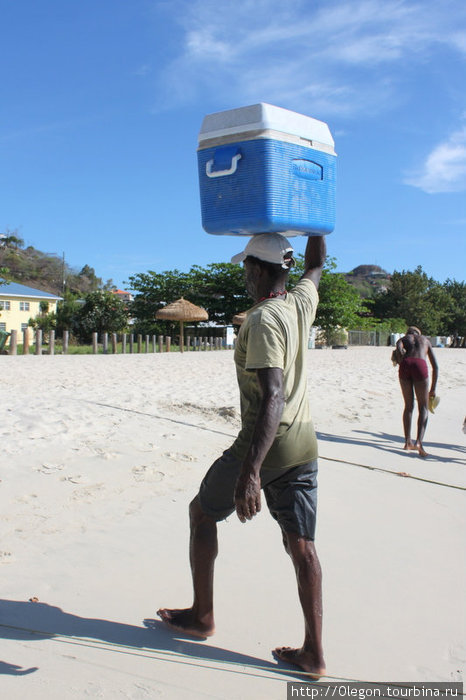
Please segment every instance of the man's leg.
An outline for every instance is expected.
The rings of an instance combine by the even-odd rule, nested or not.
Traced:
[[[403,449],[408,450],[413,450],[415,447],[411,440],[411,427],[414,404],[414,399],[413,384],[411,380],[401,378],[399,379],[405,405],[403,413],[403,426],[404,430],[405,444]]]
[[[190,503],[190,561],[193,583],[194,598],[192,607],[185,609],[161,609],[156,612],[168,626],[179,631],[203,638],[213,635],[215,631],[213,609],[213,591],[214,563],[218,552],[217,529],[216,521],[205,514],[200,505],[198,496]]]
[[[422,457],[426,457],[428,456],[424,449],[422,444],[427,424],[428,418],[429,385],[428,379],[427,379],[414,382],[414,389],[418,406],[418,412],[417,435],[415,445]]]
[[[313,541],[302,537],[294,533],[283,533],[285,549],[292,559],[296,574],[299,596],[305,620],[305,636],[302,648],[279,647],[274,650],[275,654],[283,661],[294,664],[317,677],[325,675],[325,662],[323,657],[322,640],[322,578],[321,569]]]

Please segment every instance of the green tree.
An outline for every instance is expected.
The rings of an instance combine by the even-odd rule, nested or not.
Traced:
[[[245,289],[243,270],[241,266],[229,263],[213,263],[204,268],[194,265],[187,274],[176,270],[159,273],[151,271],[130,277],[129,286],[137,293],[130,312],[136,317],[135,331],[143,333],[166,333],[171,331],[174,325],[155,321],[155,312],[165,304],[183,296],[193,303],[206,309],[209,315],[209,321],[225,325],[230,324],[234,315],[249,308],[253,304]],[[358,293],[345,279],[343,275],[331,271],[337,266],[333,258],[326,262],[319,289],[320,302],[316,322],[329,336],[340,328],[354,327],[358,320],[358,314],[363,308],[362,301]],[[290,275],[289,283],[292,287],[304,272],[304,257],[298,254],[295,268]]]
[[[131,314],[136,318],[135,331],[148,334],[168,333],[175,329],[175,324],[168,322],[156,321],[155,314],[162,306],[183,296],[191,302],[206,309],[209,315],[209,321],[226,325],[230,324],[235,314],[250,307],[251,301],[244,288],[243,270],[240,266],[229,263],[213,263],[204,268],[195,265],[186,273],[175,270],[158,273],[151,271],[129,277],[129,285],[136,295],[131,307]]]
[[[56,315],[53,311],[49,313],[49,302],[42,300],[39,304],[40,313],[34,318],[29,318],[28,325],[35,330],[39,329],[43,331],[44,341],[47,342],[50,331],[56,329]]]
[[[56,328],[58,337],[62,337],[64,331],[69,331],[73,333],[77,320],[78,314],[84,301],[79,301],[78,295],[67,290],[64,295],[63,299],[58,302],[56,316]]]
[[[22,248],[24,245],[24,241],[18,234],[18,230],[11,231],[7,228],[1,236],[1,243],[4,247],[15,249]]]
[[[93,332],[101,333],[104,332],[120,332],[126,329],[128,318],[128,311],[125,304],[117,297],[109,291],[94,291],[85,296],[84,302],[73,317],[73,326],[71,330],[76,337],[83,342],[90,342]]]
[[[360,315],[364,309],[363,302],[357,290],[347,282],[343,274],[334,272],[336,265],[336,260],[332,257],[327,257],[319,285],[319,304],[316,317],[315,324],[323,329],[327,343],[332,344],[341,334],[341,329],[351,329],[360,327],[361,320]],[[290,284],[294,285],[302,275],[304,271],[304,256],[299,253],[296,257],[296,264],[290,275]]]
[[[192,287],[186,273],[182,273],[176,270],[159,273],[152,271],[145,273],[140,273],[129,278],[129,285],[136,294],[130,308],[130,313],[135,319],[134,331],[139,333],[146,334],[152,334],[165,333],[174,328],[173,323],[157,321],[155,317],[157,310],[166,304],[176,300],[182,296],[192,301],[190,294]]]
[[[466,283],[448,279],[443,286],[444,291],[448,294],[451,305],[448,315],[444,321],[444,325],[441,332],[447,335],[453,335],[466,336]]]
[[[49,313],[41,313],[34,318],[29,318],[28,325],[35,330],[39,329],[43,331],[44,335],[44,341],[48,341],[48,335],[50,331],[56,329],[56,314],[53,312]]]
[[[452,308],[452,300],[447,290],[429,276],[419,266],[413,271],[394,272],[391,279],[391,286],[387,291],[378,293],[374,300],[373,310],[376,317],[383,320],[390,317],[403,318],[407,326],[412,325],[418,326],[425,335],[436,335],[441,331],[450,315]]]
[[[334,260],[330,259],[326,263],[319,285],[319,304],[316,317],[315,324],[324,330],[327,343],[332,344],[337,334],[339,329],[349,329],[357,327],[363,307],[363,302],[357,291],[345,279],[343,274],[332,272],[336,265]]]
[[[239,265],[230,263],[211,263],[205,269],[198,266],[192,267],[189,274],[190,282],[192,286],[192,302],[206,309],[209,315],[209,321],[222,325],[230,325],[234,315],[249,308],[252,302],[245,289],[243,268]]]

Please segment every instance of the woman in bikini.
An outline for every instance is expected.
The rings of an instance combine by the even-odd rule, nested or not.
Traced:
[[[422,458],[427,456],[422,444],[427,424],[428,414],[429,397],[435,397],[435,392],[438,375],[438,366],[429,340],[415,327],[410,327],[405,335],[396,344],[395,356],[399,366],[399,379],[405,405],[403,413],[403,422],[405,441],[404,450],[417,450]],[[411,426],[415,394],[418,405],[417,439],[413,444],[411,438]],[[428,356],[432,369],[432,381],[429,391],[427,359]]]

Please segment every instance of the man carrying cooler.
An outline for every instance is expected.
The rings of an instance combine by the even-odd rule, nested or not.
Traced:
[[[214,563],[218,551],[217,522],[227,518],[235,509],[241,523],[251,519],[261,510],[261,488],[270,512],[281,527],[284,545],[295,566],[299,595],[305,621],[305,639],[301,648],[279,647],[273,651],[281,660],[294,664],[316,677],[325,675],[322,645],[322,614],[321,569],[314,545],[317,495],[317,442],[310,414],[307,393],[306,360],[309,331],[315,317],[318,301],[317,289],[326,255],[325,239],[319,236],[308,238],[305,254],[305,271],[295,288],[288,293],[285,288],[290,268],[294,264],[292,247],[284,236],[273,233],[252,236],[243,252],[233,257],[232,262],[244,262],[246,289],[254,301],[240,330],[235,351],[235,361],[240,392],[242,427],[235,441],[211,467],[202,481],[199,492],[190,505],[190,557],[194,594],[193,606],[186,609],[159,609],[158,614],[167,625],[178,631],[204,638],[214,633],[213,594]]]

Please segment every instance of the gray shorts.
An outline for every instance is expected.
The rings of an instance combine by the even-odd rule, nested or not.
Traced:
[[[316,525],[317,495],[317,459],[311,462],[286,469],[262,469],[261,474],[261,484],[270,513],[284,532],[292,532],[306,539],[314,540]],[[235,511],[234,494],[236,483],[241,467],[241,462],[231,454],[230,450],[226,450],[220,458],[215,461],[206,474],[200,486],[199,495],[200,504],[204,513],[216,521],[221,521]]]

